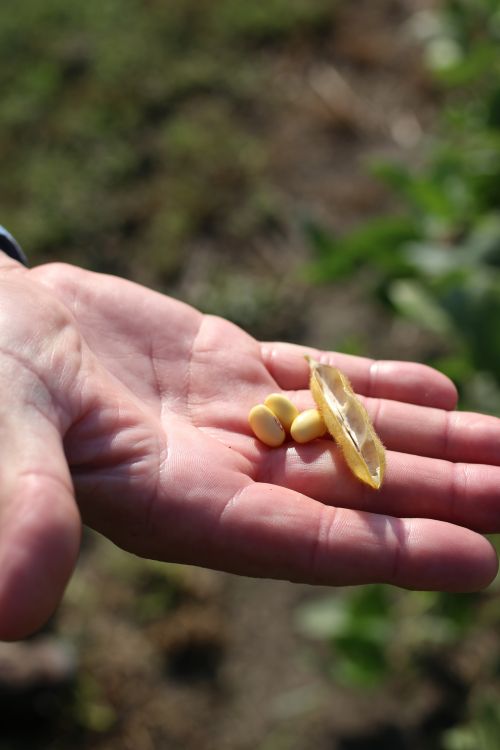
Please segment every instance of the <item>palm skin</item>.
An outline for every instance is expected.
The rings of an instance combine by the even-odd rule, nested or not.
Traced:
[[[258,342],[229,322],[202,314],[186,305],[126,281],[59,264],[24,270],[15,261],[0,259],[0,382],[9,395],[0,411],[3,460],[0,478],[0,638],[19,638],[39,627],[58,604],[78,554],[82,520],[131,552],[156,559],[201,565],[243,574],[335,585],[383,581],[410,588],[469,590],[487,585],[497,572],[496,554],[481,533],[500,529],[500,421],[488,416],[454,413],[455,388],[444,376],[420,364],[376,363],[360,358],[312,353],[343,368],[365,401],[388,452],[387,476],[381,491],[371,491],[351,476],[331,439],[268,450],[252,436],[247,423],[248,410],[272,391],[285,391],[301,409],[311,405],[304,347]]]

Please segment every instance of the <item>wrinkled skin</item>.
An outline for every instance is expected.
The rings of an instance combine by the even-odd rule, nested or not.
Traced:
[[[42,626],[60,601],[78,555],[82,521],[137,555],[216,568],[239,574],[334,585],[381,581],[415,589],[472,590],[488,585],[497,572],[496,554],[482,533],[500,531],[500,422],[492,417],[454,412],[455,387],[440,373],[420,364],[385,362],[318,352],[289,344],[259,343],[236,326],[127,281],[56,263],[27,270],[8,258],[0,257],[0,382],[4,396],[0,410],[0,639],[18,639]],[[371,490],[352,477],[332,440],[322,439],[300,447],[289,442],[272,450],[252,438],[247,421],[248,410],[272,391],[284,391],[301,409],[311,406],[305,352],[341,367],[365,402],[388,452],[387,476],[381,491]]]

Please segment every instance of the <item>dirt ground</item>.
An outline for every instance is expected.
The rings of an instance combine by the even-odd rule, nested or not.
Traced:
[[[236,578],[227,574],[139,562],[89,533],[76,576],[54,621],[41,637],[57,636],[70,655],[67,679],[38,678],[0,692],[0,750],[81,748],[87,750],[364,750],[435,747],[436,731],[449,717],[450,695],[458,708],[464,699],[460,686],[437,680],[412,695],[406,685],[394,684],[382,693],[360,692],[336,686],[329,677],[322,647],[305,641],[296,631],[294,613],[298,604],[319,592],[309,587],[280,582]],[[421,66],[419,50],[411,34],[409,19],[424,3],[397,0],[344,3],[334,27],[314,55],[301,49],[272,60],[268,105],[259,120],[264,136],[273,141],[271,171],[287,202],[292,220],[285,234],[259,239],[250,255],[231,258],[240,274],[272,276],[287,310],[266,328],[257,320],[254,334],[286,338],[326,348],[339,348],[355,338],[369,356],[424,359],[435,343],[406,322],[395,322],[366,299],[362,278],[339,287],[309,287],[298,272],[310,253],[297,227],[304,212],[338,232],[388,208],[392,200],[363,167],[372,156],[396,156],[418,161],[424,136],[433,121],[437,96]],[[225,250],[207,244],[196,249],[196,263],[179,276],[171,292],[194,303],[201,299],[206,265],[223,261]]]

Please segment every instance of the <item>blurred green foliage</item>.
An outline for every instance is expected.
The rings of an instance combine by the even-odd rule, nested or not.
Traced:
[[[402,703],[418,702],[431,683],[439,696],[435,709],[436,723],[422,719],[419,730],[422,744],[413,745],[409,739],[409,747],[429,747],[447,750],[491,750],[498,745],[498,734],[500,727],[500,649],[497,636],[499,617],[498,589],[496,585],[487,593],[456,594],[437,592],[407,592],[386,586],[372,585],[345,590],[340,593],[307,599],[296,611],[295,623],[297,632],[312,642],[324,645],[320,656],[322,667],[331,679],[342,686],[370,691],[385,690],[398,696]],[[394,723],[394,717],[388,716],[388,724]]]
[[[473,717],[470,721],[449,730],[443,738],[443,750],[495,750],[498,746],[498,738],[500,734],[500,709],[498,696],[487,690],[486,695],[481,696],[474,707]]]
[[[406,675],[419,668],[420,657],[441,654],[446,647],[456,646],[473,625],[481,600],[480,594],[463,595],[434,592],[402,592],[379,584],[352,589],[343,596],[329,596],[308,601],[297,610],[296,621],[299,632],[310,638],[327,640],[332,650],[332,660],[328,663],[332,677],[343,683],[369,688],[378,686],[385,681]]]
[[[432,363],[451,376],[459,387],[464,405],[500,415],[500,9],[495,1],[447,0],[436,12],[425,11],[414,18],[415,31],[421,36],[427,63],[446,101],[439,123],[428,143],[424,165],[418,169],[399,163],[380,163],[372,166],[374,173],[394,190],[400,206],[397,214],[372,220],[344,236],[335,237],[314,224],[305,227],[316,256],[311,274],[314,281],[333,281],[354,273],[363,263],[374,268],[373,293],[380,295],[396,314],[405,316],[442,337],[444,354]]]

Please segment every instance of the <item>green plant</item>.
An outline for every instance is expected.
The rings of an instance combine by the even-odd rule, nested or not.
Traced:
[[[481,695],[474,703],[467,721],[445,732],[443,739],[443,750],[495,750],[498,746],[498,739],[500,732],[500,714],[499,701],[500,697],[497,691],[488,690],[485,695]]]
[[[398,163],[373,165],[373,172],[398,194],[400,209],[396,216],[376,218],[342,237],[336,237],[314,225],[305,227],[316,257],[311,272],[313,280],[337,280],[365,263],[375,270],[373,292],[379,294],[397,315],[404,315],[443,338],[443,354],[432,362],[456,380],[465,405],[500,414],[500,84],[500,14],[496,2],[471,3],[466,0],[448,0],[436,14],[416,18],[434,78],[441,87],[446,103],[439,123],[430,141],[424,166],[418,170]]]
[[[378,585],[354,589],[339,595],[333,595],[308,601],[297,609],[296,622],[299,632],[308,638],[327,642],[332,650],[328,665],[331,676],[340,682],[363,687],[374,687],[388,680],[412,675],[426,654],[436,654],[446,648],[453,648],[460,639],[474,628],[474,615],[481,600],[480,595],[460,595],[435,592],[404,592]]]
[[[397,162],[372,164],[373,173],[397,195],[397,214],[374,219],[340,237],[311,222],[304,228],[315,256],[308,275],[314,283],[338,283],[364,266],[372,268],[371,294],[390,308],[395,316],[404,316],[442,339],[441,353],[430,361],[453,378],[459,387],[462,405],[500,415],[500,84],[500,10],[497,0],[445,0],[436,12],[420,14],[415,20],[431,75],[445,102],[433,135],[428,138],[422,166],[415,168]],[[435,592],[407,593],[376,586],[341,593],[305,603],[297,612],[298,631],[328,648],[327,669],[334,680],[368,688],[392,682],[414,686],[419,679],[431,678],[432,665],[444,659],[447,673],[463,687],[468,712],[461,723],[442,733],[442,747],[448,750],[491,750],[498,745],[499,720],[498,648],[488,640],[488,632],[498,630],[498,603],[494,588],[489,595],[455,595]],[[492,646],[483,662],[467,644],[483,642]],[[459,667],[459,651],[467,654]]]

